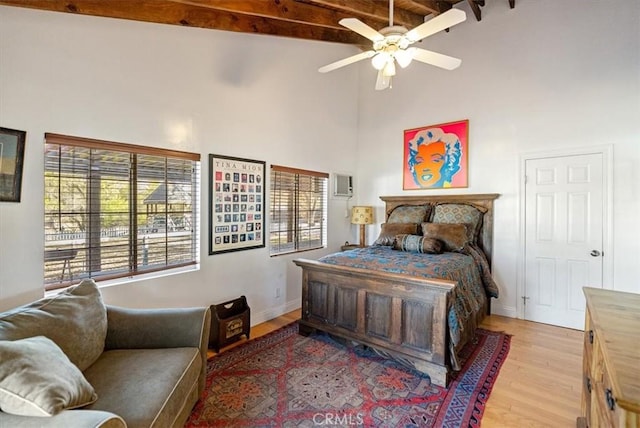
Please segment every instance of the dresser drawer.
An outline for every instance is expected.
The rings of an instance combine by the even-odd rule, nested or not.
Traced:
[[[592,326],[592,321],[588,310],[587,309],[585,319],[584,342],[584,347],[583,361],[591,363],[593,360],[593,349],[596,338],[595,336],[596,334]]]
[[[594,387],[593,382],[594,382],[593,377],[591,370],[591,362],[586,359],[583,359],[582,395],[581,408],[581,413],[585,418],[588,426],[592,426],[591,420],[592,404],[592,392]]]
[[[592,415],[592,394],[594,378],[593,377],[593,369],[592,365],[593,361],[593,345],[594,335],[590,327],[592,323],[588,310],[586,311],[584,341],[583,346],[583,379],[581,408],[582,414],[587,426],[593,426]]]
[[[577,420],[578,424],[584,423],[591,428],[608,428],[613,427],[640,428],[640,389],[638,377],[640,363],[637,344],[640,339],[640,294],[626,293],[600,289],[584,288],[587,306],[583,347],[583,371],[582,416]]]
[[[595,382],[592,391],[592,419],[590,427],[618,427],[615,411],[615,400],[611,393],[610,388],[603,382]]]
[[[605,370],[603,378],[601,392],[599,389],[597,400],[601,403],[604,419],[608,425],[602,425],[604,426],[634,428],[640,427],[640,419],[637,413],[628,411],[618,405],[613,389],[611,379],[608,371]]]

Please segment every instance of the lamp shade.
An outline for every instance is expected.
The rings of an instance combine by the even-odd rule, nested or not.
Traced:
[[[390,59],[392,59],[388,53],[384,52],[379,52],[373,57],[371,61],[373,66],[376,70],[382,70],[386,64]]]
[[[395,62],[394,60],[389,60],[386,64],[382,70],[383,71],[383,75],[387,77],[391,77],[396,75],[396,71]]]
[[[352,208],[351,219],[351,224],[359,224],[364,225],[369,224],[373,224],[374,220],[374,212],[373,207],[369,206],[355,206]]]

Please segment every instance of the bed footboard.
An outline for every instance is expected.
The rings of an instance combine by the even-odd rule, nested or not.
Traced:
[[[328,264],[311,260],[298,259],[293,262],[302,268],[302,316],[299,324],[300,334],[307,334],[316,329],[372,347],[376,352],[395,359],[429,375],[433,384],[447,387],[450,371],[448,361],[447,316],[451,292],[455,286],[455,282],[437,279],[424,279],[403,275]]]

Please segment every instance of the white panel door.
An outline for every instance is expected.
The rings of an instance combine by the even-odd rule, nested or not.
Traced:
[[[525,319],[538,322],[578,329],[584,329],[585,303],[582,286],[602,288],[603,280],[603,154],[588,154],[526,160],[525,209],[525,285],[523,298],[525,303]]]

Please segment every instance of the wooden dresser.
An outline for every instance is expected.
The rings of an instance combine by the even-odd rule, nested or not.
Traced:
[[[583,357],[583,370],[582,415],[578,419],[578,426],[601,427],[640,427],[640,294],[627,293],[584,287],[587,305]]]

